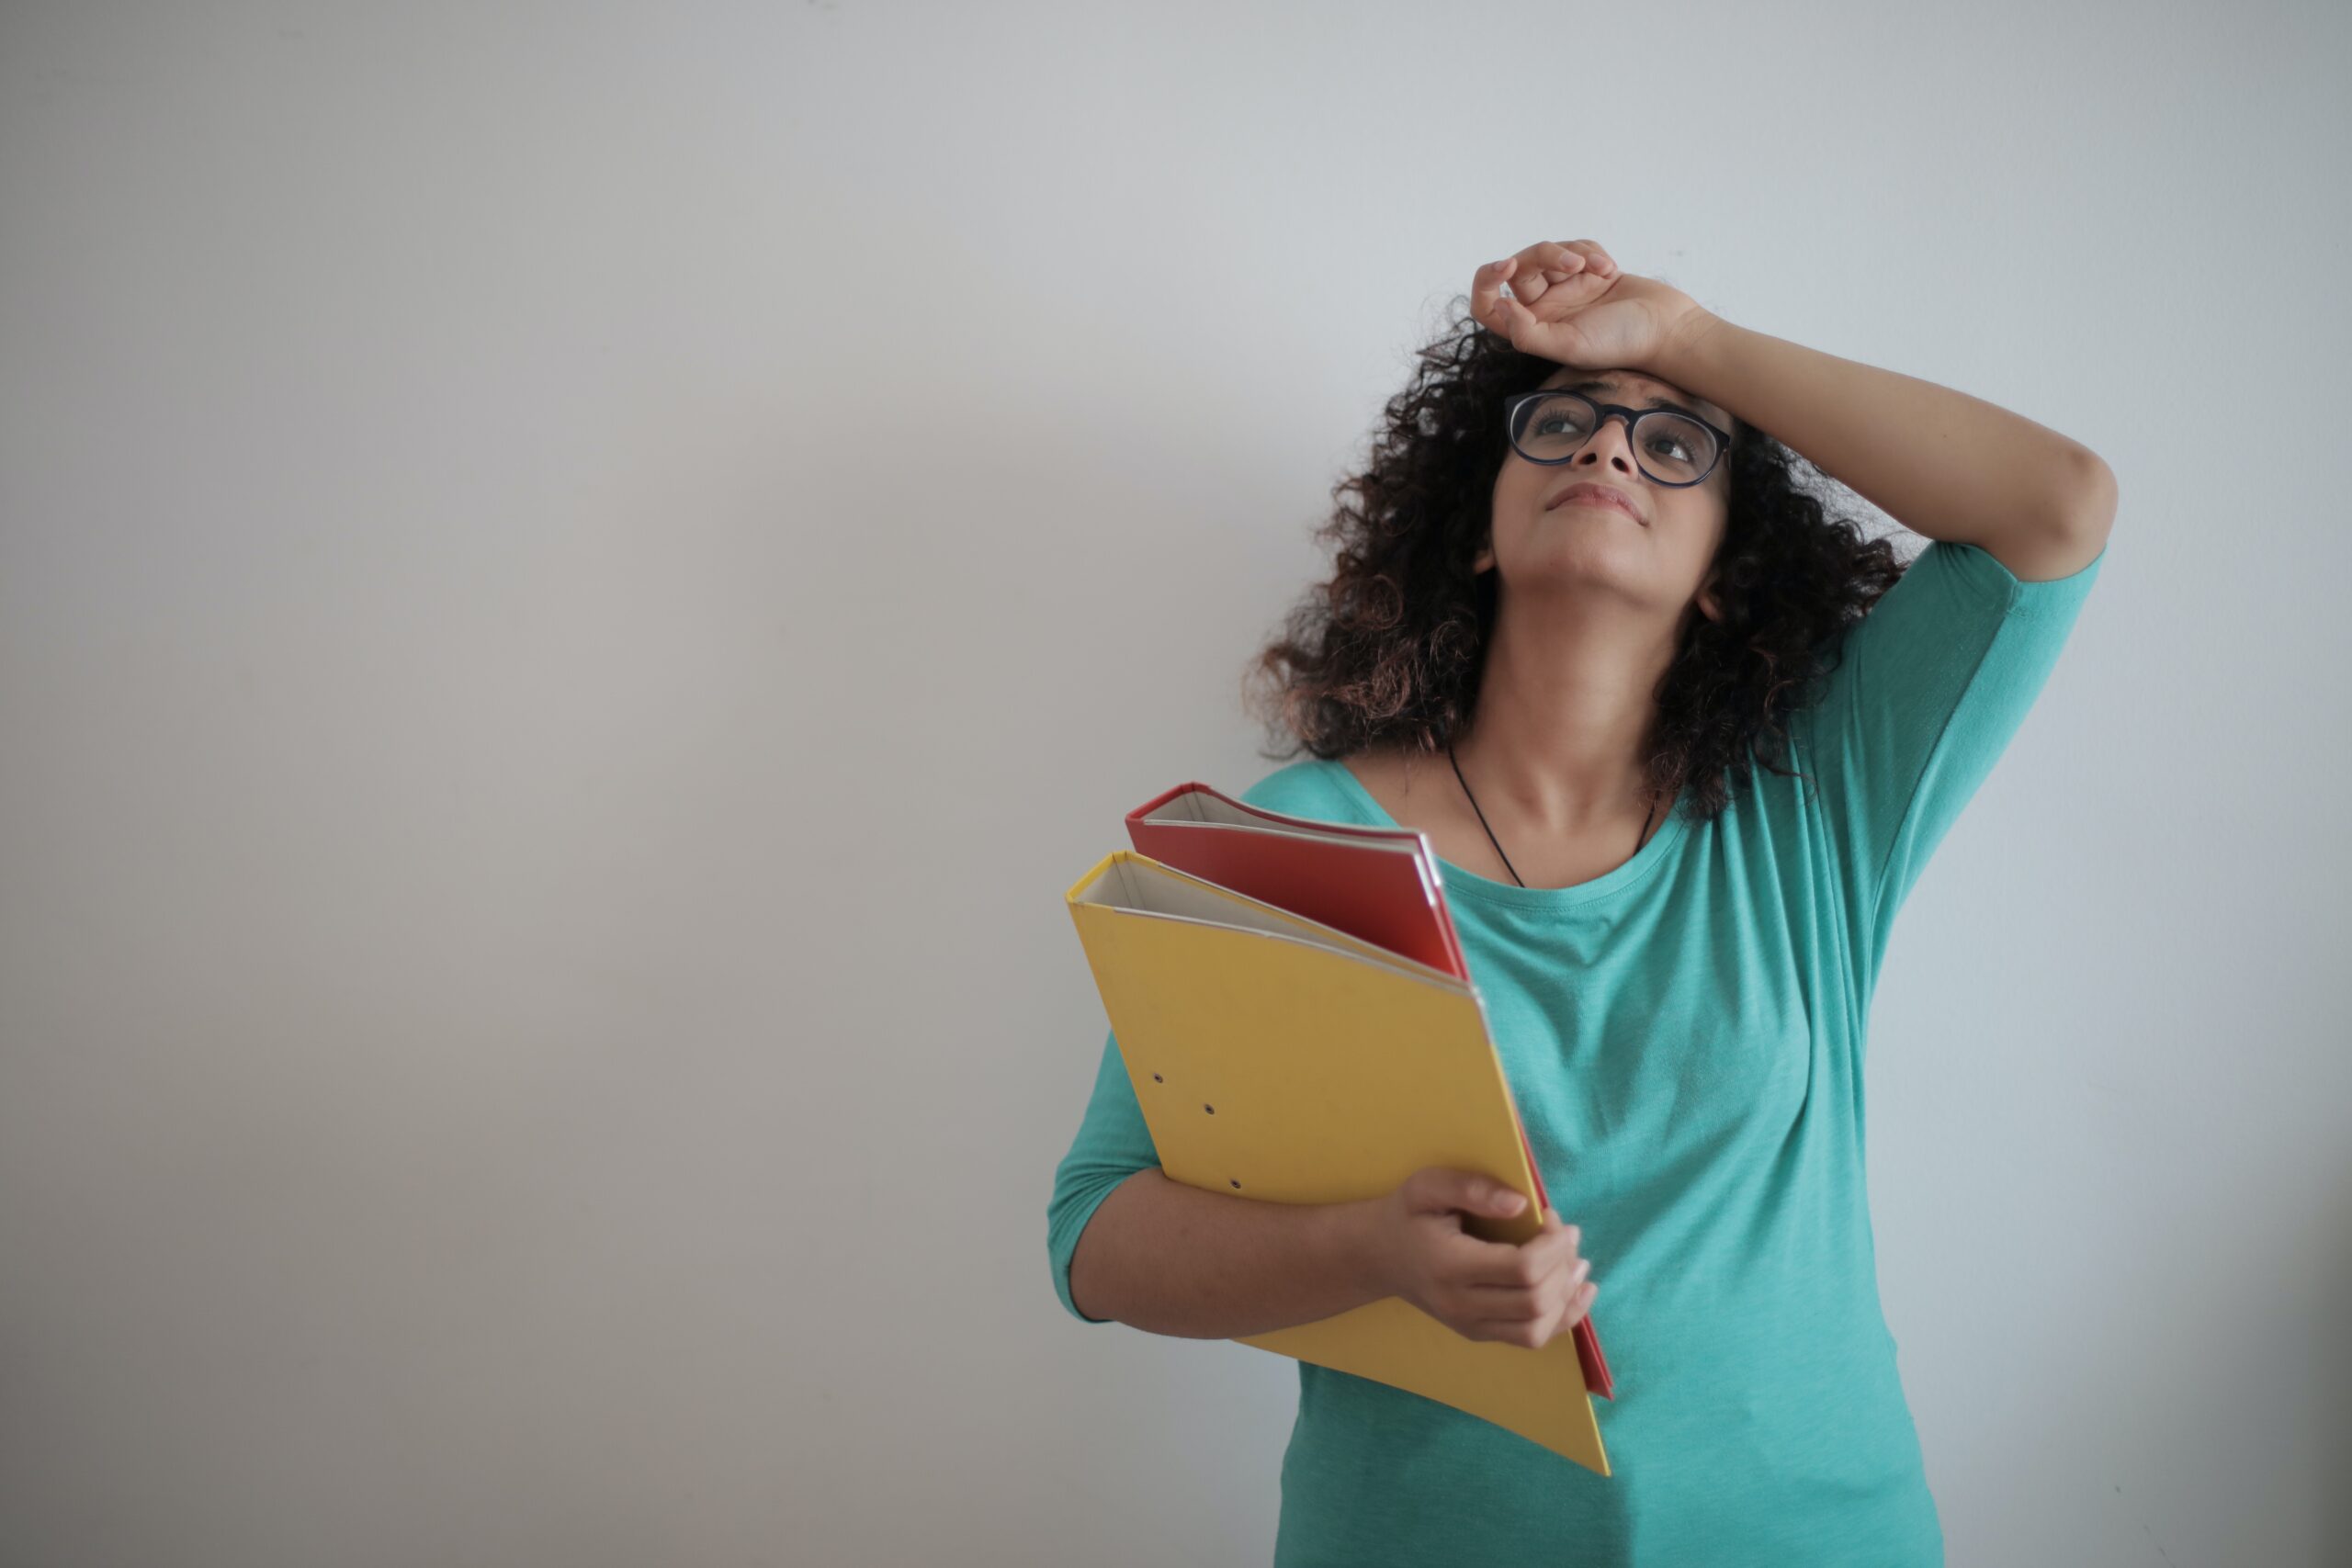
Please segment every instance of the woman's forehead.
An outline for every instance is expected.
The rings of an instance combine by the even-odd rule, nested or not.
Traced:
[[[1657,396],[1682,403],[1717,423],[1724,423],[1722,411],[1670,383],[1634,370],[1620,368],[1584,371],[1571,367],[1564,367],[1546,378],[1542,385],[1548,389],[1592,381],[1615,388],[1618,400],[1637,406]]]

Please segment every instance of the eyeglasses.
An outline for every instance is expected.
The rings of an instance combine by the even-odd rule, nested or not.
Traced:
[[[1654,482],[1677,489],[1697,484],[1710,474],[1732,439],[1730,434],[1697,417],[1662,409],[1640,410],[1615,404],[1600,404],[1577,392],[1539,389],[1512,398],[1506,406],[1507,431],[1513,448],[1529,462],[1545,465],[1562,464],[1574,456],[1611,416],[1625,419],[1636,466]]]

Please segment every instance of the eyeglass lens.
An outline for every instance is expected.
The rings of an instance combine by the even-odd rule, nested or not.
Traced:
[[[1645,411],[1633,424],[1632,444],[1638,464],[1655,479],[1669,483],[1690,483],[1709,470],[1715,455],[1716,438],[1705,425],[1668,411]],[[1516,446],[1532,461],[1555,461],[1574,454],[1594,432],[1598,414],[1593,403],[1575,394],[1565,393],[1531,400],[1521,409],[1511,434]]]

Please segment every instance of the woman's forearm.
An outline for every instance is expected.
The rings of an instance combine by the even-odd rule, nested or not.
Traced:
[[[1653,364],[1638,367],[1765,430],[1905,526],[1928,537],[1989,547],[2019,528],[2101,529],[2113,520],[2115,483],[2103,460],[2079,443],[1995,404],[1917,378],[1842,358],[1743,327],[1709,312],[1701,314]]]
[[[1155,1168],[1136,1172],[1106,1197],[1089,1220],[1073,1254],[1069,1280],[1072,1298],[1090,1317],[1114,1319],[1148,1332],[1193,1338],[1238,1338],[1322,1320],[1388,1296],[1375,1253],[1373,1203],[1290,1204],[1226,1196],[1178,1183]]]

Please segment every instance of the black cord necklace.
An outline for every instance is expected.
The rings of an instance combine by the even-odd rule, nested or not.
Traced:
[[[1454,759],[1453,742],[1449,739],[1447,749],[1449,759],[1464,791],[1503,863],[1516,883],[1522,887],[1526,886],[1508,859],[1492,830],[1459,768],[1458,760]],[[1639,852],[1649,835],[1650,824],[1656,814],[1656,800],[1654,795],[1634,852]]]

